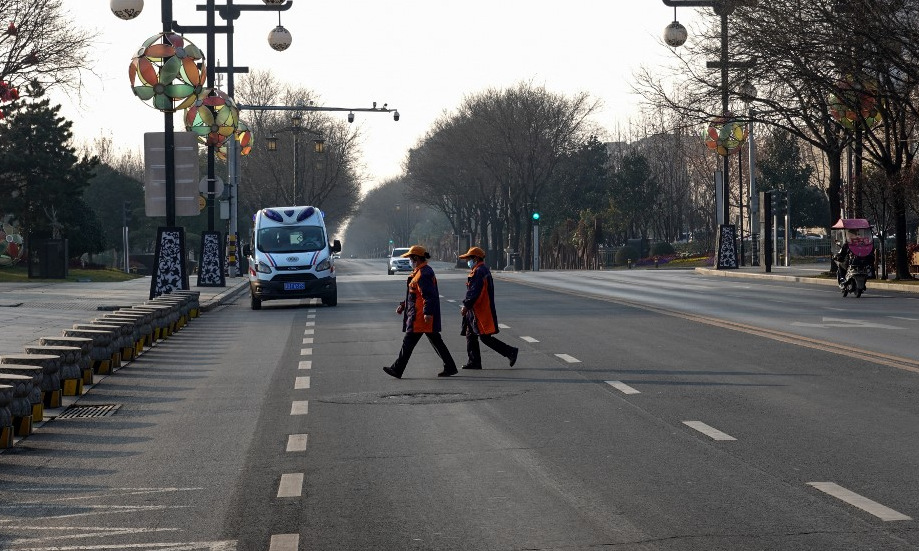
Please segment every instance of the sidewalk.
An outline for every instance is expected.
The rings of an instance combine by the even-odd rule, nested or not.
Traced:
[[[88,323],[108,310],[142,304],[149,299],[151,280],[149,276],[122,282],[56,282],[0,283],[0,355],[23,353],[24,346],[38,343],[39,337],[60,336],[62,330],[71,328],[74,323]],[[238,293],[246,292],[248,281],[244,278],[227,278],[225,287],[196,287],[192,278],[190,290],[199,291],[201,308],[204,312],[217,306]]]
[[[733,269],[695,268],[696,272],[711,276],[741,278],[752,278],[769,279],[779,281],[795,282],[819,285],[838,286],[835,277],[826,277],[831,265],[827,262],[821,263],[795,264],[789,266],[771,266],[771,273],[765,273],[762,266],[746,266]],[[899,283],[895,280],[877,280],[869,279],[867,284],[869,292],[872,288],[893,291],[919,293],[919,285]]]

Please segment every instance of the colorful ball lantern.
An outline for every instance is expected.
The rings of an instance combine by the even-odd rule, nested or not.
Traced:
[[[161,33],[147,39],[132,60],[129,69],[129,76],[134,94],[147,104],[161,111],[170,113],[189,107],[201,92],[205,82],[206,68],[204,62],[204,54],[195,45],[178,34],[170,33]]]
[[[708,148],[714,150],[721,156],[727,156],[739,150],[745,141],[748,135],[748,131],[746,125],[734,119],[732,115],[728,115],[716,118],[708,128],[706,134],[706,144]]]
[[[241,155],[248,155],[251,151],[251,147],[252,133],[247,124],[240,120],[237,125],[237,127],[234,135]],[[223,160],[227,160],[228,150],[228,143],[225,143],[218,148],[216,152],[217,157]]]
[[[22,259],[24,249],[21,231],[16,227],[10,224],[0,224],[0,267],[14,265]]]
[[[871,128],[881,122],[882,118],[877,106],[875,97],[877,90],[877,85],[871,82],[863,83],[853,83],[852,77],[837,82],[840,93],[830,95],[828,100],[831,116],[844,127],[849,130],[853,130],[858,126],[863,124],[865,128]]]
[[[234,100],[221,90],[211,88],[204,90],[187,109],[184,117],[186,130],[195,133],[198,141],[208,146],[219,147],[237,131],[239,111]]]
[[[291,34],[287,29],[280,25],[279,25],[269,33],[268,38],[269,45],[276,51],[284,51],[292,44],[292,38]]]

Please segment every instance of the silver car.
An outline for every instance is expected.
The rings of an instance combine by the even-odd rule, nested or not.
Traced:
[[[410,272],[412,269],[408,258],[401,258],[401,255],[406,253],[410,250],[407,248],[394,248],[391,253],[388,262],[388,269],[387,271],[388,275],[392,275],[397,272],[402,271]]]

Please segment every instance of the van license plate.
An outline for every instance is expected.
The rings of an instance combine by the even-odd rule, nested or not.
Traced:
[[[301,290],[305,290],[305,282],[284,282],[284,290],[286,291]]]

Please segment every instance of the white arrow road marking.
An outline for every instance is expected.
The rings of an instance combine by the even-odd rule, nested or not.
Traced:
[[[299,534],[277,534],[271,536],[269,551],[297,551],[299,543]]]
[[[683,421],[684,424],[710,437],[715,440],[724,441],[735,441],[735,438],[700,421]]]
[[[634,388],[620,381],[604,381],[609,385],[625,394],[638,394],[641,392]]]
[[[868,328],[891,329],[902,329],[901,327],[859,320],[823,317],[823,323],[794,322],[790,325],[804,327],[815,327],[826,328],[833,327],[856,328]]]
[[[905,515],[831,482],[810,482],[809,485],[825,493],[843,501],[885,521],[890,521],[911,520],[911,517]]]

